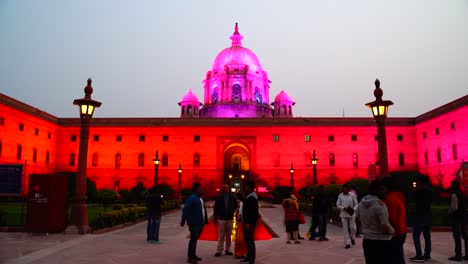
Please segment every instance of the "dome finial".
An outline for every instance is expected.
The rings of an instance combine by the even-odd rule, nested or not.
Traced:
[[[242,41],[243,37],[239,32],[238,28],[238,24],[236,21],[235,26],[235,30],[233,34],[230,38],[232,41],[232,46],[242,46]]]

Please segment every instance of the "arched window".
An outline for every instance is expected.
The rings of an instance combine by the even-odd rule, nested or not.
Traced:
[[[277,109],[276,107],[276,115],[279,115],[280,114],[280,110],[279,105]]]
[[[138,156],[138,167],[144,167],[144,163],[145,157],[144,153],[139,153]]]
[[[454,144],[452,146],[452,154],[453,160],[457,160],[458,159],[457,146],[458,145]],[[0,154],[1,152],[1,141],[0,143]]]
[[[218,102],[219,96],[218,88],[216,86],[213,90],[212,97],[212,103],[215,104]]]
[[[437,150],[437,161],[440,163],[442,160],[441,154],[441,150],[439,147]]]
[[[357,168],[359,164],[358,158],[358,154],[357,153],[353,153],[353,167]]]
[[[92,158],[92,167],[97,167],[98,165],[98,153],[93,153]]]
[[[194,114],[197,115],[198,115],[198,107],[194,107]]]
[[[182,106],[181,109],[181,115],[184,115],[185,113],[185,106]]]
[[[200,167],[200,157],[199,153],[195,153],[193,157],[193,166],[196,167]]]
[[[287,109],[286,105],[282,105],[283,113],[285,116],[287,113]]]
[[[290,115],[292,115],[292,108],[290,104],[288,107],[289,116]]]
[[[162,167],[168,167],[168,154],[166,153],[165,152],[162,156],[162,161],[161,163]]]
[[[187,108],[187,114],[190,115],[192,114],[192,105],[188,105]]]
[[[46,165],[48,165],[50,161],[50,153],[47,149],[46,153],[46,157],[45,161]]]
[[[242,99],[242,95],[241,86],[238,84],[234,84],[232,87],[232,100],[236,102],[240,101]]]
[[[255,88],[254,98],[257,103],[262,103],[262,97],[261,95],[258,87]]]
[[[398,155],[399,166],[403,166],[405,165],[405,161],[404,154],[400,152]]]
[[[17,148],[16,159],[19,160],[23,159],[22,158],[22,146],[19,144],[18,143]]]
[[[120,153],[116,153],[115,156],[115,169],[120,169],[121,165],[121,155]]]
[[[71,153],[69,157],[69,166],[75,166],[75,161],[76,157],[75,153]]]
[[[335,155],[334,153],[330,153],[329,156],[329,165],[330,167],[334,167],[335,165]]]
[[[425,164],[428,164],[428,153],[426,150],[424,154]]]
[[[34,148],[33,150],[33,154],[32,161],[33,163],[37,163],[37,148]]]

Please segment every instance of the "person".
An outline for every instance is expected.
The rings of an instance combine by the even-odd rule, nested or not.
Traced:
[[[286,243],[290,244],[292,239],[297,244],[301,243],[298,239],[298,228],[299,224],[298,217],[299,210],[298,209],[298,205],[294,195],[290,195],[292,196],[283,200],[282,205],[284,212],[284,223],[287,235],[287,239]]]
[[[358,238],[362,237],[361,236],[362,230],[359,219],[356,218],[355,215],[353,215],[356,226],[356,232],[355,236]],[[357,192],[354,187],[350,182],[349,184],[349,192],[352,194],[354,194],[358,203],[360,202],[360,198]]]
[[[382,186],[379,181],[374,181],[370,183],[369,194],[363,197],[359,205],[356,213],[360,220],[362,225],[363,239],[363,250],[366,264],[393,264],[392,260],[388,257],[391,253],[388,250],[394,230],[389,221],[387,209],[385,204],[382,200],[385,195],[385,187]]]
[[[455,244],[455,256],[447,258],[452,261],[459,261],[468,260],[468,242],[467,225],[466,204],[466,200],[465,195],[461,192],[460,188],[460,184],[458,180],[454,179],[451,183],[450,189],[451,193],[449,212],[449,216],[451,216],[452,224],[452,231]],[[461,237],[464,241],[465,251],[465,255],[466,256],[462,257]]]
[[[342,192],[339,195],[336,204],[337,208],[340,210],[340,214],[344,236],[345,249],[349,249],[351,245],[355,245],[355,237],[356,227],[354,213],[358,206],[358,203],[355,195],[354,195],[349,192],[350,188],[348,183],[345,183],[342,188]]]
[[[215,254],[216,258],[220,256],[224,248],[225,250],[225,255],[231,256],[234,254],[230,251],[231,243],[231,237],[233,221],[234,213],[237,208],[237,201],[233,194],[231,193],[228,185],[224,184],[222,187],[222,194],[215,200],[213,217],[214,223],[218,225],[218,235],[217,250]],[[223,247],[225,242],[225,248]]]
[[[247,246],[245,242],[244,235],[242,219],[242,214],[243,204],[242,200],[244,199],[242,193],[238,192],[236,196],[238,201],[238,206],[236,218],[236,226],[234,254],[236,258],[246,258],[247,254]]]
[[[313,219],[311,229],[314,232],[318,226],[319,241],[328,241],[328,238],[326,236],[329,209],[331,207],[329,199],[325,192],[325,189],[323,185],[320,185],[317,190],[317,192],[313,199],[312,208],[312,215]],[[315,238],[312,233],[309,240],[314,240]]]
[[[299,211],[299,206],[297,201],[297,197],[294,194],[294,187],[290,187],[289,190],[289,198],[291,198],[295,204]],[[297,234],[297,238],[300,240],[304,240],[304,236],[303,238],[300,234],[299,225],[298,223]],[[293,232],[290,233],[291,237],[293,237]]]
[[[389,222],[395,230],[394,234],[390,242],[390,248],[391,254],[389,254],[392,263],[399,264],[404,264],[405,262],[404,251],[403,246],[405,242],[406,238],[406,218],[405,197],[403,193],[397,189],[397,187],[392,177],[387,177],[382,181],[388,191],[384,201],[388,211]]]
[[[244,231],[244,238],[247,245],[247,257],[240,262],[243,263],[247,263],[251,264],[255,263],[256,253],[255,243],[254,238],[254,232],[259,216],[258,207],[258,197],[254,190],[255,185],[253,181],[246,181],[244,185],[245,189],[246,197],[243,203],[242,215],[242,219]]]
[[[413,226],[413,241],[416,253],[416,256],[409,258],[410,262],[422,262],[431,260],[431,239],[432,211],[432,204],[433,194],[428,176],[423,175],[419,179],[415,189],[412,194],[413,198],[415,202],[415,214]],[[425,243],[424,254],[422,254],[420,236],[422,232]]]
[[[196,248],[198,239],[203,229],[204,225],[208,223],[206,209],[204,205],[204,201],[202,197],[201,198],[202,193],[201,184],[195,181],[192,186],[192,195],[188,197],[184,205],[182,212],[182,218],[179,226],[183,227],[187,221],[190,233],[190,240],[188,246],[188,263],[197,263],[202,260],[201,258],[196,255]]]
[[[159,236],[159,232],[161,220],[161,204],[163,203],[162,196],[157,192],[158,188],[158,184],[149,189],[146,203],[147,203],[148,214],[147,219],[148,219],[147,230],[147,242],[156,244],[160,244]]]

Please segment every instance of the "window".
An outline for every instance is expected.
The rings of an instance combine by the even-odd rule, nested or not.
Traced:
[[[423,138],[426,139],[427,137],[427,133],[425,132],[423,132]]]
[[[454,144],[452,146],[452,154],[453,160],[457,160],[458,159],[457,146],[458,145]]]
[[[188,105],[187,108],[187,114],[190,115],[192,114],[192,105]]]
[[[357,153],[353,153],[353,167],[357,168],[359,164],[358,158],[358,154]]]
[[[120,153],[116,153],[115,156],[115,169],[120,169],[121,167],[121,155]]]
[[[33,163],[37,163],[37,150],[35,147],[33,150],[33,154],[32,161]]]
[[[181,115],[183,116],[185,113],[185,106],[182,106],[181,109]]]
[[[0,126],[3,126],[4,124],[4,118],[2,117],[0,117]]]
[[[138,156],[138,167],[144,167],[144,163],[145,157],[144,153],[139,153]]]
[[[98,135],[94,135],[93,138],[94,143],[95,142],[99,142],[100,140],[100,136]]]
[[[169,154],[165,153],[162,155],[162,159],[161,163],[162,167],[168,167],[168,155]]]
[[[19,160],[23,159],[22,158],[22,145],[18,144],[17,147],[16,159]]]
[[[441,154],[441,150],[439,147],[437,150],[437,161],[440,163],[442,160]]]
[[[116,138],[117,143],[118,142],[122,142],[122,135],[117,135]]]
[[[357,135],[351,135],[351,141],[357,141]]]
[[[330,142],[334,142],[334,135],[328,135],[328,141]]]
[[[69,166],[75,166],[75,161],[76,157],[75,153],[71,153],[69,157]]]
[[[455,123],[451,123],[450,125],[450,129],[453,130],[455,130]]]
[[[274,134],[273,137],[273,142],[279,142],[279,135],[278,134]]]
[[[335,165],[335,155],[334,153],[330,153],[329,156],[329,165],[330,167],[334,167]]]
[[[98,153],[93,153],[92,158],[92,167],[97,167],[98,165]]]
[[[241,86],[238,84],[236,84],[232,86],[232,100],[235,102],[237,102],[241,100],[242,99],[242,95]]]
[[[311,140],[310,134],[306,134],[304,137],[304,141],[306,142],[310,142]]]
[[[254,99],[255,101],[260,104],[262,103],[262,97],[261,95],[258,87],[255,88]]]
[[[0,157],[2,154],[2,142],[0,139]]]
[[[74,142],[76,142],[77,138],[77,136],[76,135],[72,135],[71,137],[71,141]]]
[[[46,151],[46,156],[45,161],[46,165],[48,165],[50,161],[50,152],[48,151]]]
[[[39,129],[37,128],[35,128],[35,135],[38,136],[39,134]]]
[[[285,115],[287,114],[287,109],[286,105],[283,104],[282,107],[284,116]]]
[[[374,141],[378,141],[378,135],[375,135],[374,137]]]
[[[439,135],[440,131],[439,128],[435,128],[435,135]]]
[[[425,151],[424,156],[425,160],[425,164],[428,164],[428,153],[429,152]]]
[[[51,133],[49,131],[47,136],[49,140],[50,138],[51,140]]]
[[[398,158],[399,166],[403,166],[405,165],[405,161],[404,154],[400,152],[398,155]]]
[[[200,142],[200,135],[195,135],[194,138],[194,142]]]
[[[218,102],[219,92],[218,93],[218,89],[219,88],[215,87],[212,94],[212,103],[215,104]]]
[[[196,167],[200,167],[200,157],[199,153],[195,153],[193,157],[193,166]]]
[[[162,138],[163,142],[168,142],[169,140],[169,136],[167,135],[163,135]]]
[[[289,115],[292,115],[292,108],[290,104],[288,107]]]
[[[140,135],[139,138],[139,142],[145,142],[145,138],[146,140],[145,135]]]
[[[397,141],[403,141],[403,135],[399,134],[398,136],[397,134]]]
[[[24,131],[24,124],[22,123],[19,124],[19,129],[20,131]]]
[[[279,152],[274,152],[273,155],[273,166],[275,167],[279,167],[280,165],[280,156]]]

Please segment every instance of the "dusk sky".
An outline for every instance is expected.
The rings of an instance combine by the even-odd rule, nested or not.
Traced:
[[[178,117],[180,112],[177,104],[190,87],[203,100],[203,80],[218,53],[232,44],[228,37],[234,32],[234,23],[239,22],[240,33],[244,36],[243,45],[256,53],[271,82],[270,99],[283,89],[296,101],[294,115],[303,117],[342,116],[344,109],[345,116],[370,117],[372,113],[363,105],[373,100],[374,79],[379,78],[384,92],[384,99],[393,101],[389,116],[396,117],[405,116],[414,117],[468,94],[468,0],[379,0],[343,1],[326,0],[282,1],[180,1],[145,1],[85,0],[76,1],[50,0],[30,1],[0,0],[0,92],[59,117],[78,117],[78,109],[72,105],[73,99],[84,97],[83,89],[89,76],[93,79],[93,98],[102,102],[102,107],[96,111],[96,117]]]

